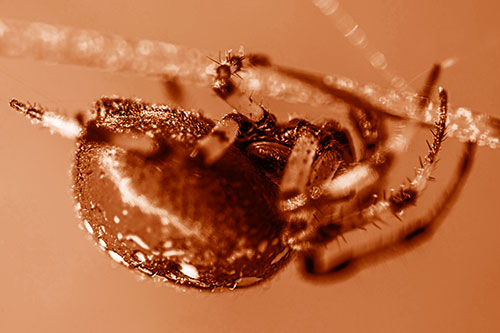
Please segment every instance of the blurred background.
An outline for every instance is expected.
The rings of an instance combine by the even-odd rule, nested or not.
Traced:
[[[242,291],[210,294],[178,289],[144,279],[113,262],[96,247],[81,228],[73,210],[70,170],[74,152],[74,143],[34,126],[7,106],[11,98],[40,103],[50,108],[69,113],[87,109],[102,95],[138,96],[153,102],[170,103],[162,82],[142,77],[60,65],[49,65],[26,60],[0,58],[0,223],[0,251],[3,255],[0,271],[0,332],[102,332],[106,331],[181,332],[325,331],[494,332],[500,330],[500,257],[499,234],[500,152],[480,147],[471,173],[460,197],[433,237],[419,246],[368,265],[349,278],[317,281],[303,279],[295,262],[265,285]],[[75,1],[0,1],[0,11],[3,17],[90,29],[126,36],[135,39],[155,39],[216,52],[244,45],[246,51],[268,54],[276,63],[319,72],[340,74],[362,82],[387,83],[337,31],[333,23],[307,0],[247,1],[212,0],[156,1],[151,0]],[[391,67],[418,88],[432,64],[456,56],[458,63],[445,71],[440,83],[448,89],[451,103],[500,117],[500,22],[497,16],[498,6],[490,1],[466,1],[434,0],[406,1],[384,0],[374,2],[351,0],[341,4],[368,34],[369,41],[385,54]],[[187,87],[184,106],[202,110],[216,119],[231,110],[205,89]],[[297,113],[306,116],[318,111],[303,105],[286,105],[263,101],[279,114]],[[453,138],[445,144],[458,146]],[[443,167],[443,174],[452,172]]]

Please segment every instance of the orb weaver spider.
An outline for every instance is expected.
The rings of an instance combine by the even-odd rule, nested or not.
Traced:
[[[216,124],[199,114],[169,107],[151,105],[138,100],[119,98],[103,98],[96,102],[94,118],[62,119],[40,107],[13,100],[11,106],[44,125],[79,139],[74,175],[78,206],[85,227],[113,259],[146,274],[160,276],[177,283],[203,288],[243,286],[253,285],[269,277],[289,260],[293,250],[306,251],[311,272],[330,271],[347,260],[375,250],[372,228],[380,228],[376,220],[390,215],[399,220],[404,209],[414,203],[430,179],[436,156],[444,136],[447,100],[445,93],[441,92],[440,115],[433,141],[416,177],[399,190],[385,196],[373,197],[373,191],[382,175],[391,164],[392,155],[400,148],[394,144],[407,135],[386,133],[382,125],[384,117],[390,117],[393,110],[371,106],[366,99],[335,93],[327,81],[319,81],[312,75],[292,71],[269,64],[250,61],[249,66],[265,67],[276,73],[296,79],[326,94],[348,99],[353,108],[349,114],[357,135],[364,143],[361,155],[356,157],[350,135],[335,120],[316,125],[301,119],[284,124],[278,123],[271,113],[236,89],[225,89],[232,85],[234,70],[224,71],[225,75],[214,74],[214,89],[239,112],[227,116]],[[432,217],[427,221],[414,222],[388,227],[378,248],[415,231],[431,221]],[[351,233],[356,236],[362,233],[369,234],[367,243],[348,243],[342,252],[335,251],[331,259],[328,247],[332,240],[348,237]],[[463,180],[473,152],[472,145],[467,145],[456,182],[451,188],[455,190]],[[215,67],[219,69],[239,58],[230,54]],[[115,191],[102,191],[109,184]],[[433,86],[436,79],[431,77],[428,86]],[[332,202],[340,204],[330,208]]]

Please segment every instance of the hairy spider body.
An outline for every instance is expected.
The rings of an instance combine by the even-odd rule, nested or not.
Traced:
[[[326,246],[339,237],[344,239],[363,230],[393,215],[398,219],[407,207],[414,204],[425,187],[445,133],[447,99],[445,92],[441,93],[441,116],[435,126],[434,140],[414,179],[382,199],[373,194],[383,178],[382,173],[390,166],[394,149],[382,123],[383,117],[370,110],[351,109],[349,115],[358,138],[364,147],[355,152],[352,136],[333,119],[312,123],[301,118],[280,124],[274,115],[252,100],[241,102],[242,96],[230,76],[224,84],[235,88],[227,94],[217,94],[229,102],[236,102],[241,108],[236,112],[228,114],[216,124],[198,113],[145,103],[141,100],[115,97],[99,99],[96,103],[90,121],[80,114],[75,120],[61,120],[58,116],[39,107],[12,100],[10,105],[33,120],[70,137],[77,138],[78,145],[73,173],[77,209],[85,228],[94,238],[98,245],[116,261],[145,274],[162,278],[178,284],[205,289],[244,287],[254,285],[270,277],[288,262],[295,250],[306,251],[315,273],[328,272],[347,261],[372,251],[373,244],[352,243],[331,258],[321,259],[322,251],[316,252],[317,246]],[[380,236],[383,240],[376,248],[388,245],[414,231],[412,225],[390,227]],[[227,91],[220,84],[220,72],[216,71],[213,89]]]
[[[387,226],[383,231],[376,221],[399,220],[406,209],[415,203],[430,179],[436,157],[445,135],[447,106],[446,92],[440,91],[440,118],[435,124],[434,139],[414,178],[397,190],[381,197],[376,194],[401,142],[408,139],[404,132],[386,133],[383,116],[372,110],[352,107],[348,115],[355,133],[348,133],[335,119],[312,123],[303,119],[294,119],[282,124],[266,109],[241,93],[230,75],[226,76],[216,70],[213,88],[227,103],[239,105],[237,111],[226,115],[217,123],[197,113],[120,97],[102,98],[96,102],[90,120],[80,114],[75,120],[65,119],[40,107],[12,100],[10,105],[31,119],[68,137],[76,138],[78,145],[73,173],[77,209],[85,228],[112,259],[132,269],[182,285],[208,290],[251,286],[268,279],[289,261],[295,250],[306,253],[307,270],[314,273],[325,273],[334,270],[345,262],[391,244],[430,223],[429,221]],[[346,241],[366,232],[372,225],[381,230],[378,241]],[[341,237],[347,245],[331,251],[331,243]],[[361,149],[354,150],[353,134],[362,143]],[[438,75],[431,75],[427,86],[433,86]],[[465,159],[473,153],[466,150]]]
[[[416,204],[430,180],[446,130],[447,112],[447,94],[440,90],[438,114],[426,117],[432,111],[431,94],[442,67],[435,65],[420,96],[410,91],[384,98],[369,85],[355,92],[350,90],[358,86],[347,80],[313,74],[274,64],[267,57],[259,55],[244,56],[241,49],[237,56],[229,51],[213,65],[202,68],[182,65],[197,71],[187,75],[193,79],[211,77],[211,89],[235,110],[215,122],[195,112],[145,103],[141,100],[116,97],[102,98],[96,102],[91,118],[79,114],[75,119],[64,117],[39,107],[12,100],[11,106],[32,120],[66,137],[77,140],[78,145],[73,172],[77,210],[85,228],[112,259],[134,270],[179,284],[208,290],[251,286],[269,278],[288,262],[295,251],[303,252],[308,273],[328,274],[347,262],[391,245],[430,225],[460,189],[471,163],[475,144],[466,142],[458,168],[441,200],[419,219],[407,218],[406,209]],[[280,124],[275,116],[249,96],[248,87],[269,96],[289,96],[299,86],[306,99],[325,105],[317,96],[318,92],[336,101],[334,113],[342,113],[351,124],[346,126],[332,119],[313,123],[299,118]],[[433,139],[413,178],[386,193],[385,178],[399,153],[405,152],[418,125],[407,119],[424,119],[427,127],[430,119],[435,119]],[[486,134],[491,126],[498,130],[496,120],[492,118],[485,123],[465,116],[475,129],[478,123]],[[495,147],[495,133],[480,142]],[[467,131],[467,126],[459,125],[456,118],[450,129]],[[404,96],[404,111],[398,110],[399,104],[384,101],[398,101]],[[178,68],[173,59],[171,69]],[[394,126],[389,129],[388,118]]]

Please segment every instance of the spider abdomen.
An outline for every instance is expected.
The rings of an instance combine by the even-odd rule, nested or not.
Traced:
[[[277,208],[277,188],[237,148],[231,148],[215,165],[207,166],[200,160],[189,157],[191,146],[189,142],[168,141],[169,150],[160,157],[152,158],[93,140],[88,140],[85,135],[80,140],[74,168],[74,190],[80,215],[86,228],[102,248],[115,260],[150,275],[160,276],[177,283],[204,288],[228,287],[251,285],[267,278],[286,262],[289,256],[288,250],[280,241],[283,223]],[[181,121],[177,118],[177,131],[186,133],[172,133],[174,129],[165,128],[164,137],[180,136],[193,131],[191,121]]]

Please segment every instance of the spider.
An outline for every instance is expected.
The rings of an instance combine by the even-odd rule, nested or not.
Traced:
[[[403,132],[389,133],[384,126],[389,115],[369,107],[356,107],[370,104],[359,97],[349,110],[353,133],[333,119],[315,122],[297,118],[283,123],[265,107],[240,91],[234,80],[245,66],[261,66],[273,68],[269,60],[261,56],[235,56],[227,52],[225,58],[217,63],[212,86],[215,93],[235,108],[235,112],[228,114],[216,123],[199,113],[163,105],[150,104],[138,99],[103,97],[96,102],[89,115],[80,114],[74,119],[64,118],[37,105],[12,100],[10,105],[30,119],[78,141],[73,171],[73,186],[77,210],[85,228],[101,248],[114,260],[136,271],[181,285],[207,290],[252,286],[268,279],[288,263],[296,251],[304,254],[307,272],[321,274],[333,271],[347,262],[403,239],[430,224],[436,218],[431,212],[426,220],[404,221],[404,211],[418,200],[431,176],[446,131],[447,93],[440,88],[440,116],[434,127],[433,140],[413,179],[390,193],[380,192],[385,174],[390,170],[393,158],[406,138]],[[460,186],[474,153],[473,144],[467,144],[456,176],[443,201],[437,204],[438,211]],[[441,68],[437,65],[429,76],[420,107],[425,109]],[[320,89],[327,89],[312,76],[275,67],[276,71],[295,77]],[[360,149],[355,149],[354,138],[363,143]]]
[[[164,105],[149,104],[141,100],[112,96],[99,99],[90,112],[66,118],[37,105],[12,100],[10,105],[33,121],[77,142],[73,176],[76,207],[83,226],[112,259],[136,271],[177,284],[207,290],[253,286],[269,279],[297,254],[303,258],[305,271],[313,276],[329,276],[352,261],[406,239],[435,224],[437,217],[455,197],[466,178],[477,144],[498,147],[500,132],[498,119],[461,109],[448,110],[446,92],[441,89],[439,95],[439,113],[435,125],[431,97],[441,70],[439,64],[433,68],[420,95],[405,89],[393,92],[331,76],[317,75],[280,66],[264,55],[227,52],[207,67],[207,56],[199,51],[161,42],[126,40],[118,36],[104,36],[99,33],[35,23],[29,24],[5,21],[2,37],[4,55],[20,54],[53,61],[71,61],[75,64],[166,75],[176,94],[182,94],[177,82],[206,84],[207,75],[213,91],[236,111],[215,122],[200,113]],[[445,132],[464,141],[463,154],[449,186],[422,219],[413,219],[406,214],[409,207],[417,204],[432,174]],[[434,125],[433,139],[414,176],[395,190],[385,192],[387,175],[395,170],[395,158],[407,149],[414,127]],[[314,122],[300,118],[282,122],[265,106],[256,102],[259,94],[265,97],[347,108],[347,123],[332,118]],[[358,25],[341,25],[343,34],[354,44],[359,44],[361,34]],[[325,15],[335,12],[339,19],[344,15],[335,2],[334,10],[327,6]],[[32,36],[26,45],[18,43],[27,33]],[[98,40],[98,48],[91,47]]]

